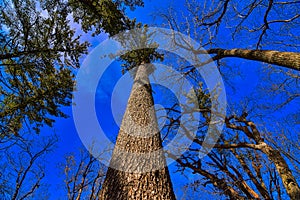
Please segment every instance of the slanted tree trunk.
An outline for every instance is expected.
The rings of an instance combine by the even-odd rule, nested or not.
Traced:
[[[299,200],[300,198],[300,190],[299,186],[290,169],[288,165],[284,159],[281,155],[280,151],[274,149],[270,146],[265,143],[266,142],[262,142],[257,146],[261,147],[260,150],[265,153],[274,164],[282,180],[282,182],[287,192],[291,199],[292,200]]]
[[[291,200],[300,200],[300,188],[295,178],[292,173],[292,172],[284,158],[279,151],[275,149],[271,146],[266,143],[261,135],[261,134],[254,123],[250,121],[247,121],[245,117],[233,117],[240,122],[244,122],[247,126],[240,126],[230,123],[228,118],[225,119],[226,126],[231,129],[243,131],[248,137],[254,140],[256,144],[241,143],[237,145],[236,144],[222,145],[221,144],[222,148],[233,148],[244,147],[251,148],[259,150],[268,156],[268,157],[274,164],[278,172],[286,191],[289,196]],[[215,147],[220,147],[219,145],[215,145]]]
[[[212,59],[217,60],[228,57],[234,57],[263,62],[271,64],[273,64],[281,66],[295,70],[300,71],[300,53],[296,52],[283,52],[271,50],[259,50],[237,49],[227,49],[215,48],[217,49],[212,49],[205,51],[201,50],[197,51],[194,52],[198,53],[202,53],[215,54],[217,55]]]
[[[110,164],[99,197],[102,200],[127,200],[146,199],[169,200],[174,200],[175,198],[169,173],[166,163],[162,148],[162,144],[156,118],[151,88],[148,76],[151,65],[145,65],[143,64],[138,67],[130,97],[129,98],[127,108],[124,116]]]

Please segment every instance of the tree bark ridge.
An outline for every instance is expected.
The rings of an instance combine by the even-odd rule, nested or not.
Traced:
[[[154,105],[150,83],[149,84],[148,72],[151,65],[142,64],[138,67],[133,86],[117,139],[115,147],[103,186],[98,199],[107,200],[153,199],[160,200],[175,200],[175,197],[168,169],[166,163],[162,147],[162,142],[161,140],[154,109]]]

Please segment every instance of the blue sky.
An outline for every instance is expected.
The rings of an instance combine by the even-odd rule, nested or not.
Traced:
[[[67,194],[63,190],[64,184],[63,179],[63,175],[60,175],[62,170],[57,164],[64,162],[64,158],[67,153],[78,152],[79,148],[83,147],[82,143],[77,133],[72,115],[72,107],[66,107],[62,110],[70,116],[70,118],[64,119],[57,119],[54,128],[44,127],[41,134],[49,135],[56,133],[59,137],[59,142],[53,152],[47,155],[46,172],[45,182],[50,185],[49,192],[52,200],[61,199],[68,199],[62,195]],[[257,75],[262,69],[261,64],[257,62],[249,61],[238,59],[231,59],[226,61],[228,65],[236,66],[236,73],[241,75],[236,76],[232,76],[228,82],[225,80],[228,101],[231,103],[241,101],[250,97],[257,92],[258,87],[261,83],[263,77]],[[117,82],[122,76],[121,70],[119,62],[114,62],[107,70],[98,85],[97,92],[95,96],[97,116],[100,123],[105,132],[109,132],[108,138],[114,141],[118,132],[118,123],[113,120],[113,113],[111,109],[112,90]],[[185,1],[181,0],[176,1],[172,0],[167,1],[147,0],[144,8],[138,8],[133,12],[128,12],[129,17],[136,18],[138,22],[160,25],[162,21],[157,14],[157,11],[164,11],[169,5],[173,5],[174,9],[183,7]],[[186,183],[198,179],[199,176],[188,172],[184,174],[177,173],[173,173],[177,169],[174,163],[169,166],[176,195],[178,195],[178,199],[186,199],[187,197],[182,190],[182,186]],[[232,41],[228,33],[231,32],[226,27],[222,27],[219,33],[224,41],[223,44],[225,48],[234,48],[237,41]],[[83,34],[83,40],[87,40],[92,44],[90,51],[107,38],[105,34],[93,38],[88,34]],[[126,107],[127,98],[121,99],[115,98],[113,101],[114,105],[117,105],[117,113],[120,120]],[[121,97],[129,96],[130,85],[128,85],[121,91],[117,91]],[[198,199],[201,195],[201,199],[209,199],[213,198],[208,194],[198,193],[193,198]],[[246,47],[254,41],[241,41],[238,42],[239,47]],[[164,104],[165,100],[158,95],[154,95],[155,103],[159,103]],[[164,90],[164,88],[157,86],[153,90]],[[225,75],[232,72],[224,70]],[[280,113],[274,113],[280,119]],[[193,195],[192,190],[188,194]],[[243,106],[238,105],[239,109]],[[231,86],[235,86],[233,90]],[[83,56],[82,61],[85,60]],[[287,110],[292,109],[288,107]]]
[[[65,119],[57,119],[53,129],[45,128],[42,132],[51,134],[54,130],[59,136],[59,142],[56,149],[50,154],[49,154],[47,159],[49,162],[46,169],[47,174],[45,180],[50,186],[51,199],[65,199],[63,196],[64,192],[62,186],[64,177],[58,175],[61,173],[62,169],[58,167],[58,163],[64,162],[64,156],[69,153],[78,151],[78,149],[83,147],[80,139],[77,133],[72,116],[72,110],[70,106],[62,109],[72,117]],[[122,76],[121,72],[120,63],[114,62],[108,69],[105,76],[100,80],[95,98],[96,104],[96,109],[98,117],[101,115],[106,117],[98,119],[104,131],[110,132],[109,138],[114,141],[117,135],[118,129],[117,123],[113,119],[110,105],[111,103],[111,95],[112,89],[116,83]],[[138,8],[133,12],[128,13],[129,17],[135,18],[140,22],[150,24],[159,24],[162,22],[157,15],[156,11],[162,11],[170,5],[174,5],[178,8],[183,6],[183,1],[164,1],[163,3],[159,1],[150,0],[145,2],[145,8]],[[240,97],[249,95],[255,86],[258,79],[258,77],[254,75],[256,71],[256,67],[252,63],[251,68],[243,67],[242,70],[247,69],[247,76],[243,77],[238,76],[235,80],[231,80],[236,87],[236,91]],[[191,173],[179,174],[181,173],[173,173],[177,169],[174,162],[169,167],[175,192],[179,199],[185,199],[187,198],[182,190],[185,183],[195,180],[197,180],[198,176]],[[83,39],[89,41],[92,45],[90,51],[108,37],[104,34],[103,34],[95,38],[90,37],[89,34],[84,34]],[[115,102],[118,106],[120,111],[119,116],[122,116],[125,110],[127,99],[119,99],[121,102]],[[198,195],[194,195],[195,199],[198,199],[200,194],[202,199],[210,199],[209,194],[204,194],[198,193]],[[154,96],[156,103],[162,102],[158,98],[158,97]],[[231,63],[240,63],[235,60]],[[242,60],[243,64],[247,64],[248,63]],[[223,35],[227,35],[225,29]],[[240,83],[237,85],[234,83]],[[126,89],[130,89],[130,86]]]
[[[51,195],[51,199],[65,199],[62,194],[67,194],[63,190],[63,176],[61,175],[62,169],[58,167],[58,163],[64,162],[64,156],[69,153],[78,151],[78,149],[83,147],[80,139],[77,133],[72,116],[72,107],[67,107],[62,109],[72,117],[65,119],[57,119],[54,128],[44,128],[42,134],[52,134],[54,130],[59,135],[59,141],[55,150],[50,154],[46,156],[49,163],[46,168],[46,181],[50,186],[49,191]],[[115,140],[118,132],[118,127],[117,122],[114,121],[110,105],[111,103],[111,96],[112,90],[117,81],[121,78],[122,74],[121,72],[120,63],[115,62],[105,71],[106,75],[100,80],[95,98],[96,104],[97,116],[106,116],[98,120],[105,132],[109,132],[108,137],[113,141]],[[163,3],[158,1],[149,0],[145,2],[145,8],[138,8],[133,12],[129,12],[129,16],[132,17],[137,18],[137,21],[144,23],[153,24],[154,20],[159,18],[153,16],[158,9],[163,9],[167,7],[169,3],[179,5],[172,1]],[[176,174],[172,173],[177,169],[174,162],[173,164],[169,166],[176,196],[177,194],[180,200],[180,196],[183,195],[183,185],[189,181],[196,179],[198,176],[188,173],[184,175],[178,173]],[[87,33],[83,35],[83,40],[87,40],[93,45],[90,47],[90,51],[108,37],[103,34],[95,38],[90,37]],[[119,100],[121,102],[114,102],[118,107],[120,112],[118,116],[122,116],[125,110],[127,99],[115,99],[115,101]],[[154,95],[155,103],[164,103]],[[131,86],[127,86],[126,92],[129,92]],[[155,23],[159,23],[161,22],[156,20]],[[154,86],[154,90],[159,89]],[[120,96],[126,96],[126,94],[122,94]]]

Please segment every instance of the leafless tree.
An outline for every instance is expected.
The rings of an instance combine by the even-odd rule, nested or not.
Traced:
[[[298,199],[300,194],[298,182],[299,178],[297,171],[299,167],[296,157],[298,150],[297,140],[292,140],[299,129],[299,111],[294,109],[299,101],[299,70],[300,63],[298,27],[300,23],[299,6],[300,1],[252,0],[244,3],[234,0],[225,0],[223,1],[186,1],[182,10],[171,8],[167,11],[163,11],[161,15],[166,21],[167,27],[185,34],[196,40],[201,45],[197,48],[176,35],[172,35],[174,46],[190,51],[193,55],[209,54],[211,58],[195,66],[189,66],[184,63],[178,66],[186,77],[195,77],[195,69],[211,62],[215,62],[224,78],[229,81],[236,78],[236,72],[243,69],[247,76],[247,69],[255,65],[260,82],[251,98],[247,98],[247,102],[234,95],[229,96],[228,116],[224,116],[226,127],[214,149],[202,160],[198,159],[198,155],[203,139],[202,134],[195,139],[189,151],[177,160],[181,170],[188,168],[201,175],[202,179],[199,183],[204,186],[211,185],[219,192],[233,199],[250,198],[274,199],[285,198],[287,193],[291,199]],[[209,114],[210,105],[208,102],[205,108],[194,112],[201,112],[200,132],[204,132],[210,121]],[[171,120],[165,125],[169,132],[172,126],[182,123],[179,118]],[[237,64],[234,65],[233,58]],[[234,89],[236,85],[231,85]],[[280,113],[285,113],[279,117]]]
[[[46,165],[45,156],[53,149],[55,144],[57,140],[56,136],[47,137],[39,138],[25,138],[20,136],[15,143],[11,138],[13,144],[1,149],[1,160],[0,189],[1,195],[5,199],[27,199],[39,196],[37,197],[40,199],[47,199],[47,186],[44,181],[45,175],[45,163]],[[37,194],[39,190],[43,190],[43,194]]]
[[[98,199],[99,193],[101,189],[105,176],[106,171],[106,167],[100,163],[99,158],[94,157],[85,149],[81,149],[79,159],[75,153],[66,156],[65,161],[62,165],[63,171],[65,178],[65,186],[67,193],[68,199],[72,200],[76,200],[85,199],[94,200]]]

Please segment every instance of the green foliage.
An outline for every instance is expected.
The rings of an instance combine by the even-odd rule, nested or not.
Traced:
[[[30,0],[24,1],[14,0],[2,2],[0,17],[1,21],[0,42],[1,46],[0,51],[0,80],[1,84],[0,97],[0,132],[2,136],[8,135],[12,133],[17,134],[25,125],[39,133],[40,127],[44,124],[52,126],[54,121],[54,117],[67,117],[60,109],[61,106],[67,106],[71,104],[71,100],[74,81],[74,76],[71,69],[79,67],[79,56],[86,52],[87,43],[80,43],[79,38],[75,36],[75,32],[70,26],[67,18],[70,11],[66,3],[60,2],[44,1],[38,2]]]
[[[137,49],[125,54],[119,53],[120,57],[120,60],[124,62],[123,67],[123,73],[143,63],[149,63],[152,61],[163,59],[163,55],[156,51],[158,45],[150,41],[152,33],[149,33],[146,25],[144,26],[140,23],[136,23],[136,19],[129,19],[125,14],[125,8],[128,7],[132,10],[137,6],[143,6],[143,2],[140,0],[116,0],[118,1],[104,0],[97,1],[91,0],[86,0],[82,1],[70,0],[69,2],[73,10],[73,15],[74,21],[81,24],[82,28],[85,32],[92,31],[92,35],[96,35],[104,31],[112,37],[114,36],[126,49]],[[126,30],[132,30],[136,33],[133,32],[134,38],[130,38],[127,33]],[[139,47],[150,47],[148,48],[141,48]]]
[[[136,6],[144,7],[142,6],[144,6],[144,2],[141,0],[116,0],[114,1],[119,7],[123,8],[122,11],[123,9],[124,11],[125,7],[129,7],[131,9],[129,10],[134,10]]]
[[[203,86],[203,82],[199,82],[198,87],[195,89],[193,89],[186,94],[187,102],[188,104],[192,104],[195,107],[199,107],[199,109],[209,109],[211,106],[211,97],[209,92],[208,89],[204,88]]]
[[[92,0],[77,1],[73,0],[42,0],[38,1],[30,0],[23,1],[19,0],[8,0],[1,2],[0,21],[0,80],[1,84],[0,89],[0,133],[2,137],[12,134],[16,135],[26,126],[31,130],[35,130],[36,134],[40,132],[40,128],[44,125],[52,126],[55,119],[54,117],[67,117],[61,110],[61,106],[67,106],[71,104],[72,93],[74,84],[74,75],[72,69],[79,67],[79,59],[81,55],[85,53],[88,46],[88,42],[80,42],[80,36],[75,35],[75,30],[70,24],[70,18],[72,13],[74,21],[79,23],[81,27],[85,32],[92,31],[94,36],[104,31],[112,36],[122,31],[130,29],[135,27],[135,20],[130,20],[125,14],[125,8],[128,7],[133,10],[137,6],[143,6],[142,0],[119,0],[115,1],[107,0],[96,1]],[[126,62],[133,63],[133,56],[129,56]],[[156,55],[152,49],[150,54]]]
[[[134,29],[130,31],[130,34],[128,34],[128,31],[118,35],[116,39],[120,41],[120,43],[124,46],[125,50],[132,50],[124,54],[122,51],[118,53],[120,56],[120,60],[123,61],[122,67],[123,67],[122,71],[124,75],[124,73],[138,66],[143,63],[150,63],[157,60],[163,61],[164,55],[158,52],[157,49],[159,45],[157,43],[153,42],[151,38],[154,33],[149,32],[148,26],[146,25],[143,26],[141,23],[137,23],[134,27]],[[151,71],[155,69],[151,69],[150,74]],[[135,25],[135,21],[134,22]]]
[[[138,0],[124,0],[126,1],[120,0],[116,1],[116,3],[110,0],[85,0],[81,1],[73,0],[69,0],[69,3],[73,10],[72,10],[74,21],[81,24],[82,28],[85,32],[93,31],[93,36],[98,34],[104,31],[111,36],[115,35],[122,31],[129,30],[132,26],[132,22],[125,14],[125,6],[130,6],[131,9],[134,9],[134,5],[142,6],[143,5],[142,1]]]

